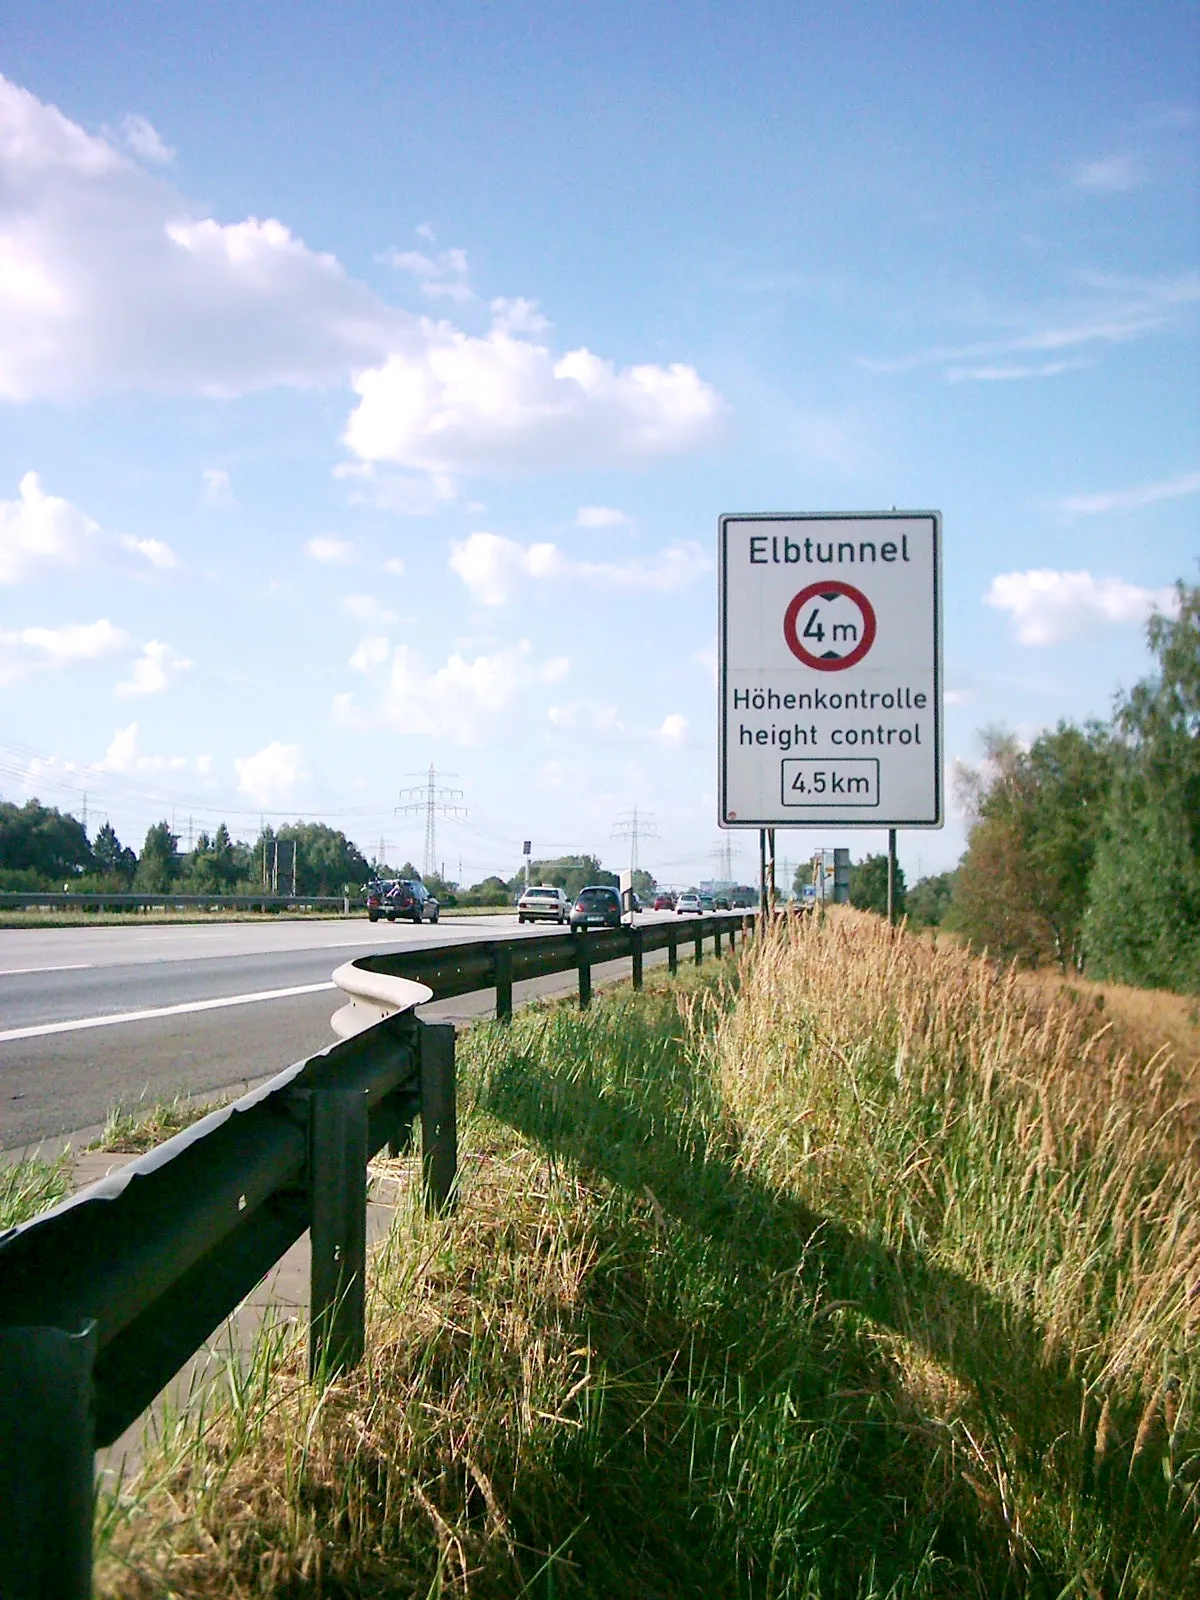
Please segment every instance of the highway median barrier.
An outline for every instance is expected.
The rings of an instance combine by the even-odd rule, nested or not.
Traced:
[[[117,1439],[302,1234],[310,1232],[309,1367],[315,1381],[359,1363],[365,1344],[367,1162],[380,1150],[405,1151],[416,1119],[422,1124],[422,1180],[427,1208],[443,1212],[453,1204],[457,1165],[454,1027],[417,1018],[415,1008],[429,1001],[495,989],[497,1017],[511,1017],[514,983],[577,969],[581,1008],[590,1001],[592,966],[629,957],[635,986],[641,987],[644,952],[664,949],[675,972],[681,926],[673,920],[581,934],[523,937],[372,954],[340,966],[332,976],[347,998],[331,1021],[339,1040],[37,1217],[0,1235],[0,1594],[7,1600],[83,1600],[90,1595],[94,1451]],[[750,914],[719,912],[686,928],[699,962],[706,940],[716,953],[754,925]]]

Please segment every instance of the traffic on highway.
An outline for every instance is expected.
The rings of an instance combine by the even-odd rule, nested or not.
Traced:
[[[514,911],[417,924],[315,919],[154,926],[0,930],[0,1151],[24,1150],[45,1140],[80,1139],[102,1125],[113,1105],[165,1098],[214,1095],[241,1090],[333,1042],[328,1019],[337,1006],[331,971],[357,954],[511,937],[545,936],[546,925],[523,926]],[[487,996],[472,996],[429,1009],[457,1020],[488,1012]],[[569,980],[539,980],[543,992],[569,987]]]

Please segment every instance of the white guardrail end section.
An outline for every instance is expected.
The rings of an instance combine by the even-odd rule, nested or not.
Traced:
[[[361,1032],[389,1016],[426,1003],[433,998],[433,991],[426,985],[409,979],[384,975],[360,969],[355,962],[349,962],[336,969],[332,975],[333,982],[348,995],[348,1001],[331,1018],[332,1030],[342,1040]]]

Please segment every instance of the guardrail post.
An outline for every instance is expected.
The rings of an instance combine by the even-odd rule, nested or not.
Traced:
[[[668,939],[668,972],[673,975],[678,972],[678,952],[677,929],[674,925],[670,927]]]
[[[720,958],[722,952],[721,943],[721,923],[717,922],[714,929],[714,953],[715,957]]]
[[[311,1244],[309,1358],[310,1378],[354,1367],[362,1359],[365,1343],[366,1217],[366,1170],[368,1154],[367,1098],[362,1090],[314,1089],[309,1096],[309,1200]]]
[[[94,1401],[92,1375],[96,1344],[95,1323],[90,1321],[75,1335],[53,1327],[12,1327],[0,1329],[0,1593],[15,1600],[89,1600],[91,1594],[94,1476]]]
[[[581,931],[578,937],[578,984],[580,1009],[587,1009],[590,1005],[592,991],[591,974],[591,953],[588,945],[586,932]]]
[[[511,947],[505,942],[501,942],[496,945],[494,956],[494,969],[496,996],[495,1014],[497,1019],[506,1022],[511,1020],[513,1009],[513,980],[512,976],[513,964]]]
[[[453,1023],[421,1023],[417,1024],[422,1132],[422,1165],[426,1208],[436,1212],[446,1211],[451,1203],[457,1165],[455,1034]]]
[[[630,931],[632,962],[632,983],[635,990],[643,987],[643,931],[641,927],[631,927]]]
[[[703,924],[701,919],[696,926],[694,936],[694,963],[698,966],[702,964],[703,956]]]

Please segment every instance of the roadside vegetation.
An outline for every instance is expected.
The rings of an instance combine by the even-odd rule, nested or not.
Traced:
[[[17,1226],[50,1207],[66,1196],[71,1186],[71,1154],[69,1150],[51,1161],[35,1156],[7,1162],[0,1160],[0,1231]]]
[[[1200,1593],[1200,1203],[1196,1104],[1177,1060],[1080,994],[1029,982],[946,941],[915,936],[849,910],[825,922],[788,917],[737,960],[608,994],[584,1014],[568,1006],[528,1007],[508,1026],[479,1024],[460,1040],[462,1178],[459,1210],[446,1220],[424,1218],[413,1186],[372,1272],[367,1359],[359,1371],[310,1388],[300,1341],[279,1325],[192,1410],[164,1417],[137,1475],[98,1505],[99,1593],[111,1596],[664,1596],[828,1597],[1177,1596]]]
[[[985,759],[980,769],[959,771],[959,800],[973,821],[966,853],[953,875],[918,881],[908,895],[913,920],[942,925],[998,958],[1131,985],[1200,994],[1200,586],[1176,585],[1176,615],[1155,614],[1146,627],[1155,673],[1118,697],[1110,722],[1063,723],[1038,735],[1027,748],[1001,728],[983,730]],[[857,869],[863,886],[876,892],[854,901],[878,910],[879,857]]]
[[[147,1152],[228,1103],[228,1097],[202,1102],[180,1095],[172,1098],[149,1102],[141,1101],[128,1106],[117,1105],[110,1110],[100,1135],[85,1147],[85,1151],[133,1155]]]

